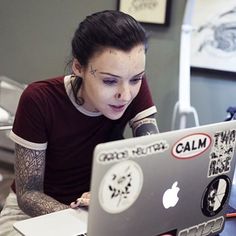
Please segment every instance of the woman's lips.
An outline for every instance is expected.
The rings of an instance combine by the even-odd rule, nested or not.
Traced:
[[[114,112],[121,112],[125,110],[126,106],[127,105],[109,105]]]

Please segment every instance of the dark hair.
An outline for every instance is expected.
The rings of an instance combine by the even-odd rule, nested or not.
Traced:
[[[127,51],[131,49],[135,46],[139,44],[145,44],[145,52],[147,49],[147,36],[145,31],[141,24],[137,22],[134,18],[129,15],[119,11],[113,10],[107,10],[95,13],[91,15],[86,17],[84,21],[80,23],[78,28],[75,32],[74,36],[72,40],[72,53],[73,57],[77,59],[81,65],[87,66],[89,60],[95,53],[100,51],[106,47],[111,47],[122,50]]]
[[[96,53],[101,51],[105,48],[109,47],[126,51],[130,50],[137,45],[142,44],[145,46],[145,53],[147,50],[147,35],[143,27],[131,16],[122,12],[114,10],[106,10],[104,11],[98,12],[86,17],[85,20],[80,23],[77,29],[74,34],[72,41],[72,53],[73,57],[77,59],[81,65],[86,67],[88,65],[89,61]],[[83,98],[77,97],[78,90],[81,86],[82,82],[82,78],[77,77],[71,85],[76,101],[80,105],[84,104]]]

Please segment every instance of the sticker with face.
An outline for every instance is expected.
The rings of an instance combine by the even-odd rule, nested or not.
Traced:
[[[219,213],[223,208],[229,195],[230,188],[231,182],[229,178],[225,175],[223,175],[217,177],[210,182],[203,194],[201,205],[201,207],[203,214],[209,217],[213,216]]]
[[[114,165],[108,170],[103,179],[100,185],[99,192],[99,201],[102,207],[106,212],[114,214],[115,213],[119,213],[127,209],[135,202],[139,195],[141,191],[143,183],[143,175],[142,171],[140,167],[136,162],[130,160],[126,160]]]

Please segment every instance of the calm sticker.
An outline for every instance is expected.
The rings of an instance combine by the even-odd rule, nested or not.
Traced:
[[[188,159],[199,156],[201,154],[206,151],[209,147],[211,143],[211,139],[209,135],[202,133],[194,133],[196,134],[191,134],[187,136],[184,137],[174,144],[174,145],[172,149],[172,154],[175,158],[180,159]]]
[[[100,185],[99,194],[99,201],[103,209],[109,213],[119,213],[125,210],[131,206],[135,202],[139,195],[142,188],[143,182],[143,175],[142,171],[140,167],[136,162],[129,160],[123,161],[115,165],[108,170],[103,179]]]

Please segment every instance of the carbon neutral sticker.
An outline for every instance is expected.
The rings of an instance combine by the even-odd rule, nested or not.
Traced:
[[[129,160],[123,161],[111,167],[104,176],[99,189],[99,201],[103,209],[109,213],[119,213],[126,210],[128,208],[135,202],[139,195],[141,191],[143,184],[143,175],[142,171],[140,167],[136,162]]]

